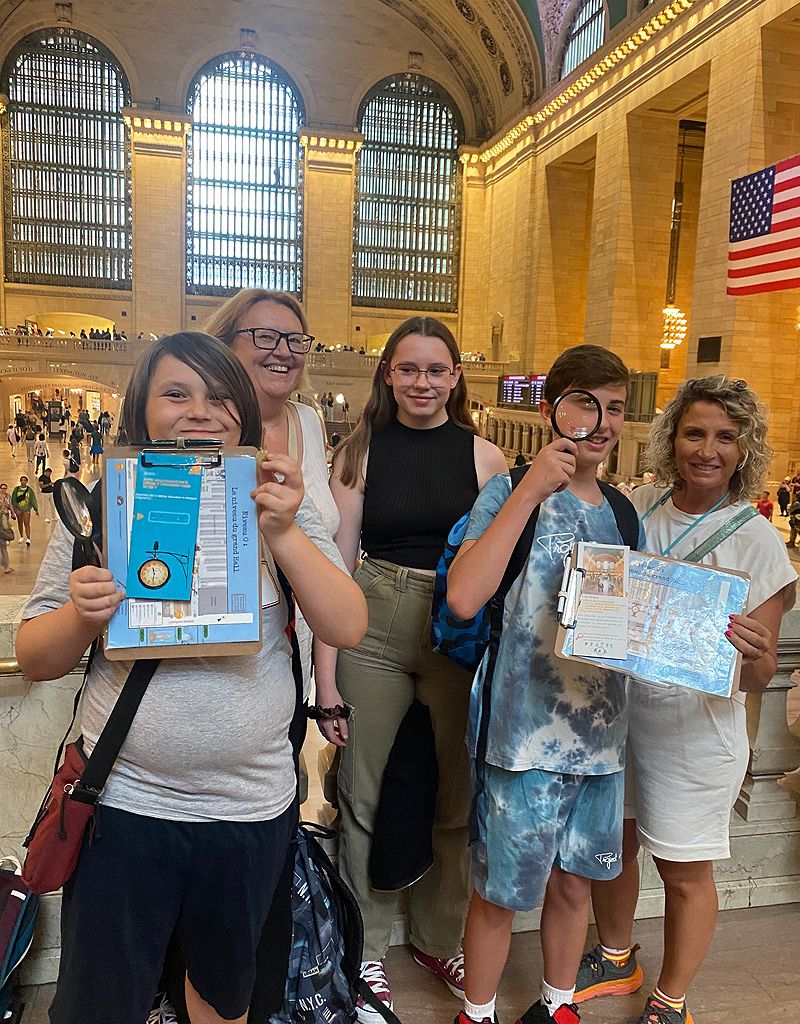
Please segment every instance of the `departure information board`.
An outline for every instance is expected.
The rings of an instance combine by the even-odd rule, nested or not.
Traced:
[[[545,375],[529,375],[505,375],[498,378],[498,386],[497,405],[502,406],[509,406],[526,409],[536,410],[542,398],[545,379]]]

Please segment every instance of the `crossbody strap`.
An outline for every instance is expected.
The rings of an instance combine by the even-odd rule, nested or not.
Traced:
[[[759,515],[756,509],[748,505],[725,523],[709,537],[685,556],[682,560],[696,563],[701,561],[704,557],[725,540],[731,536],[744,524]]]
[[[72,793],[72,798],[85,803],[95,803],[101,794],[147,688],[160,662],[156,659],[135,661],[103,729],[95,745],[79,780]]]

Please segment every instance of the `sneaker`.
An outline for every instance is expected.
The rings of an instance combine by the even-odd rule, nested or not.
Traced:
[[[23,544],[24,542],[24,538],[22,537],[20,537],[18,541],[19,544]]]
[[[525,1011],[525,1012],[514,1024],[580,1024],[580,1018],[575,1005],[565,1004],[560,1007],[551,1015],[545,1005],[539,1000]]]
[[[153,1009],[146,1020],[146,1024],[178,1024],[178,1018],[166,994],[160,994],[155,998],[160,1002]]]
[[[680,1011],[676,1011],[654,995],[649,995],[643,1013],[638,1019],[636,1024],[694,1024],[693,1019],[686,1006]]]
[[[454,957],[447,959],[438,958],[428,955],[412,944],[410,948],[415,962],[443,981],[455,997],[464,999],[464,957],[461,951]]]
[[[389,1008],[393,1009],[391,992],[385,972],[383,963],[379,961],[362,962],[360,976],[364,980],[374,996]],[[359,994],[356,1004],[357,1019],[364,1024],[383,1024],[383,1019],[378,1012],[374,1009]]]
[[[51,522],[50,518],[45,518],[45,523],[49,524]]]
[[[491,1019],[489,1018],[484,1018],[480,1021],[476,1021],[470,1017],[462,1010],[454,1020],[453,1024],[498,1024],[498,1019],[496,1015]]]
[[[610,995],[626,995],[637,991],[643,983],[643,971],[636,961],[636,951],[640,948],[638,944],[633,947],[628,960],[623,966],[619,967],[610,960],[603,956],[601,946],[597,945],[582,956],[576,981],[576,989],[574,1000],[576,1004],[595,997]]]
[[[25,543],[29,548],[31,545],[31,540],[28,538],[25,539]]]

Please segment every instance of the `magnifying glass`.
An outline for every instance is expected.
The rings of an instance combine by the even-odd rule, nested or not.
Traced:
[[[76,477],[65,477],[55,481],[53,494],[55,507],[62,522],[70,534],[81,542],[88,564],[98,566],[100,562],[92,542],[93,524],[91,509],[91,493]]]
[[[577,442],[589,439],[597,433],[602,423],[603,415],[600,403],[593,393],[581,389],[571,389],[562,394],[552,403],[551,426],[559,436]]]

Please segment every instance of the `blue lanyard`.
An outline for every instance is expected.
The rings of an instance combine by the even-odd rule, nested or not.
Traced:
[[[701,515],[682,532],[662,553],[662,557],[668,555],[670,551],[674,548],[693,530],[705,519],[722,506],[725,502],[729,500],[730,495],[727,491],[720,500],[711,508]],[[658,507],[666,502],[672,496],[672,489],[648,510],[642,518],[644,520]]]

